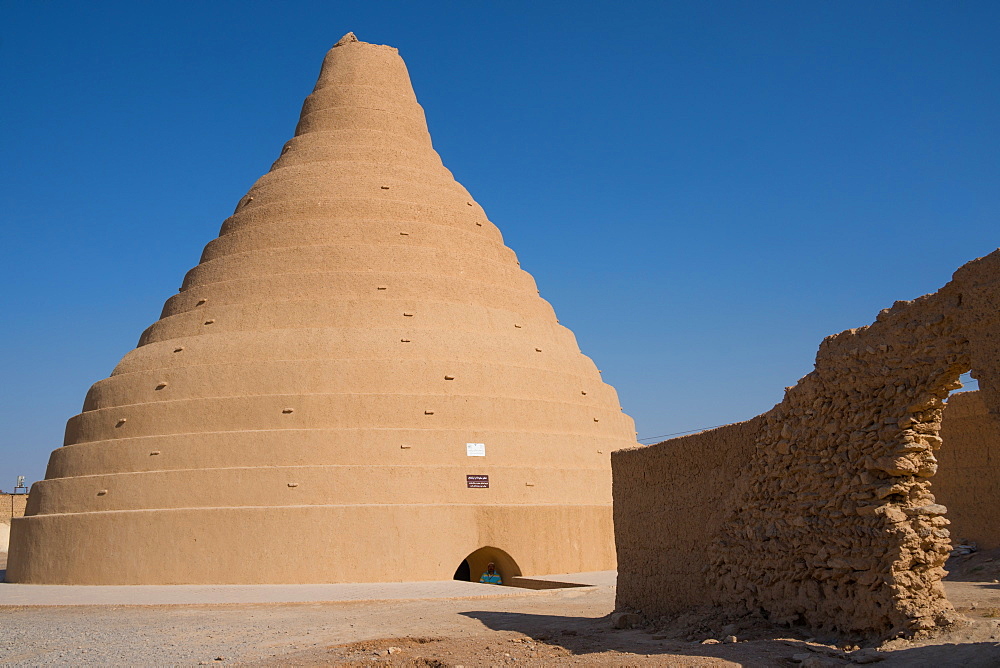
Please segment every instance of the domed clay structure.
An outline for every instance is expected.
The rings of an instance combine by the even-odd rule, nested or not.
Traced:
[[[569,330],[562,326],[483,211],[440,162],[397,49],[359,42],[350,33],[327,53],[316,88],[304,103],[298,128],[269,172],[251,188],[155,322],[109,377],[90,388],[82,412],[68,421],[65,445],[52,453],[45,480],[33,486],[26,518],[13,520],[8,582],[98,584],[364,582],[450,579],[460,566],[476,580],[479,561],[494,558],[505,575],[571,572],[614,568],[610,452],[634,444],[634,425]]]

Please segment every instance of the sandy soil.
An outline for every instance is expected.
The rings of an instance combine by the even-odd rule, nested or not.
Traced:
[[[722,630],[676,641],[666,629],[613,629],[610,618],[614,603],[613,586],[532,591],[505,598],[381,601],[302,604],[125,606],[0,607],[0,663],[15,666],[58,665],[444,666],[571,665],[634,666],[805,666],[846,665],[853,660],[881,659],[881,666],[1000,666],[1000,585],[993,582],[948,582],[951,600],[971,618],[970,624],[929,642],[892,641],[878,655],[869,650],[847,652],[786,629],[754,629],[728,643]]]

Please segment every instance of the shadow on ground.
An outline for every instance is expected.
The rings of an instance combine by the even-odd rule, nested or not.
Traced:
[[[595,618],[485,611],[467,611],[459,614],[478,620],[490,630],[517,632],[549,645],[560,646],[575,656],[613,652],[651,656],[666,655],[721,659],[747,666],[793,666],[799,663],[793,656],[813,655],[827,659],[830,665],[856,665],[849,657],[835,648],[808,643],[792,630],[782,630],[769,637],[762,637],[730,643],[723,642],[711,644],[664,638],[643,629],[613,629],[610,616]],[[903,646],[899,640],[891,651],[879,652],[879,666],[897,666],[939,668],[946,666],[965,666],[980,668],[1000,666],[1000,642],[979,642],[978,633],[968,631],[966,638],[950,636]],[[861,650],[869,654],[875,650]]]
[[[654,656],[661,655],[676,655],[720,658],[748,665],[773,665],[784,656],[793,654],[793,646],[779,641],[772,641],[770,646],[754,643],[754,659],[747,663],[748,642],[708,644],[663,638],[643,629],[613,629],[610,615],[597,618],[485,611],[467,611],[459,614],[478,620],[490,630],[516,632],[530,637],[541,643],[561,647],[575,655],[598,654],[604,652],[613,652]]]
[[[1000,548],[989,550],[985,550],[949,558],[945,565],[948,574],[944,580],[950,582],[975,582],[996,583],[1000,578]]]

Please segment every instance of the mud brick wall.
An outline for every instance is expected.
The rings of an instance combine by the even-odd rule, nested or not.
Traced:
[[[932,488],[937,501],[948,508],[947,517],[953,522],[949,528],[954,543],[974,542],[982,549],[1000,548],[1000,522],[997,502],[1000,498],[1000,419],[989,414],[979,392],[962,392],[949,398],[942,422],[941,435],[944,444],[938,455],[939,469],[932,482]]]
[[[959,387],[958,376],[971,369],[980,381],[983,401],[988,411],[1000,414],[1000,251],[964,265],[941,291],[883,310],[872,325],[827,337],[820,346],[813,371],[787,390],[783,401],[742,428],[737,425],[644,448],[613,453],[616,534],[619,563],[618,607],[654,616],[670,614],[706,600],[736,615],[760,610],[779,623],[799,623],[818,629],[882,636],[926,630],[951,623],[956,616],[940,584],[950,546],[946,509],[932,495],[930,479],[936,473],[942,411],[949,392]],[[649,472],[664,468],[671,456],[679,462],[678,473],[651,480]],[[696,517],[690,500],[698,493],[706,496]],[[674,563],[683,556],[701,567]],[[688,457],[700,457],[703,464],[685,463]],[[681,546],[665,549],[667,540]]]
[[[719,510],[728,510],[738,499],[733,498],[734,484],[753,449],[762,421],[758,419],[672,440],[644,448],[625,450],[613,456],[616,536],[619,568],[618,599],[628,601],[633,608],[665,614],[679,612],[703,603],[707,592],[701,571],[726,514]]]
[[[28,497],[28,494],[10,494],[4,493],[0,495],[0,522],[9,524],[11,519],[15,517],[23,517]]]
[[[14,495],[12,494],[0,493],[0,553],[6,553],[8,549],[10,524],[12,518],[21,517],[24,515],[27,499],[27,495],[23,494]]]

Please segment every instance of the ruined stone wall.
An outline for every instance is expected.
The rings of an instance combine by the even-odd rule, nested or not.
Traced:
[[[1000,523],[997,519],[997,501],[1000,497],[1000,420],[989,413],[978,392],[963,392],[951,396],[944,411],[941,432],[943,446],[938,455],[939,469],[932,482],[933,492],[938,502],[948,508],[947,517],[953,522],[949,528],[954,543],[975,543],[982,549],[1000,548]]]
[[[980,380],[984,402],[990,412],[1000,413],[998,366],[1000,358],[1000,251],[963,266],[941,291],[883,310],[872,325],[830,336],[821,343],[814,370],[789,389],[781,403],[755,420],[761,425],[750,448],[741,443],[742,432],[731,427],[706,434],[701,441],[714,447],[705,460],[718,461],[747,450],[739,475],[726,480],[734,488],[722,504],[707,504],[693,530],[704,549],[698,581],[691,584],[692,568],[671,578],[667,551],[648,549],[658,528],[682,521],[683,503],[692,488],[703,490],[719,483],[710,476],[696,474],[658,490],[660,513],[653,512],[630,479],[669,450],[683,448],[690,440],[681,439],[613,454],[616,531],[620,567],[618,605],[653,616],[673,613],[697,598],[691,591],[700,586],[702,598],[736,614],[762,610],[775,622],[808,624],[811,628],[879,635],[922,630],[949,623],[955,616],[940,583],[950,543],[945,510],[931,493],[944,399],[957,387],[960,374],[971,369]],[[640,594],[646,572],[660,572],[655,594]],[[632,525],[643,521],[645,532]]]

